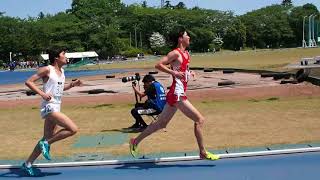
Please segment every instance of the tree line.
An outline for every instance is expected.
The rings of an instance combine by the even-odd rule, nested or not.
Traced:
[[[65,11],[54,15],[39,13],[38,17],[31,17],[24,19],[6,16],[4,11],[0,13],[0,61],[9,61],[9,51],[18,59],[38,59],[40,54],[50,47],[65,47],[70,51],[96,51],[102,59],[115,55],[134,56],[140,52],[149,53],[157,52],[162,55],[172,49],[172,44],[169,40],[170,35],[179,28],[184,27],[189,31],[192,39],[190,49],[194,52],[204,52],[222,49],[240,50],[246,48],[273,48],[301,46],[302,38],[303,17],[313,14],[319,14],[317,7],[311,3],[300,6],[293,6],[291,1],[285,0],[279,3],[255,10],[239,16],[230,11],[223,11],[204,9],[197,7],[187,8],[183,2],[173,5],[168,1],[161,7],[149,7],[146,1],[140,4],[125,5],[119,0],[73,0],[71,8]],[[309,25],[305,24],[306,30]]]

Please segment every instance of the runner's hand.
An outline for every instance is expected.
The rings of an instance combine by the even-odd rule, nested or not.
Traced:
[[[84,83],[79,79],[76,80],[72,82],[72,87],[76,86],[80,86]]]
[[[41,95],[44,100],[46,101],[50,101],[52,99],[52,95],[50,94],[45,94],[45,93]]]
[[[190,71],[190,75],[193,77],[193,81],[196,81],[196,75],[194,71]]]
[[[174,77],[177,77],[175,78],[181,79],[185,78],[185,74],[182,72],[174,71],[174,74],[173,72]]]

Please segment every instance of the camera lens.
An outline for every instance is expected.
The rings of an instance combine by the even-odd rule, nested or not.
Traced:
[[[128,82],[127,77],[123,77],[122,80],[123,83],[127,82],[127,80]]]
[[[134,81],[135,80],[139,81],[140,80],[140,76],[137,72],[135,76],[133,76],[123,77],[122,80],[123,83],[125,83],[129,81]]]

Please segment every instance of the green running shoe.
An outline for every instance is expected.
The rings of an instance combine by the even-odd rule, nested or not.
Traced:
[[[42,154],[45,158],[45,159],[50,160],[51,160],[50,151],[50,146],[47,141],[46,141],[43,139],[41,139],[38,143],[38,145],[41,150]]]
[[[21,167],[22,170],[27,173],[27,175],[32,177],[35,176],[35,173],[32,166],[29,167],[25,164],[27,163],[23,163]]]
[[[134,138],[130,139],[129,143],[130,151],[130,152],[133,157],[137,157],[138,153],[137,144],[136,145],[135,140]]]

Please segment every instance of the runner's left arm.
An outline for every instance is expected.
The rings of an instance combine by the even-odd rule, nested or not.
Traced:
[[[69,84],[66,86],[64,86],[64,91],[68,90],[76,86],[81,86],[83,84],[81,80],[80,79],[76,79],[78,80],[73,81]]]

